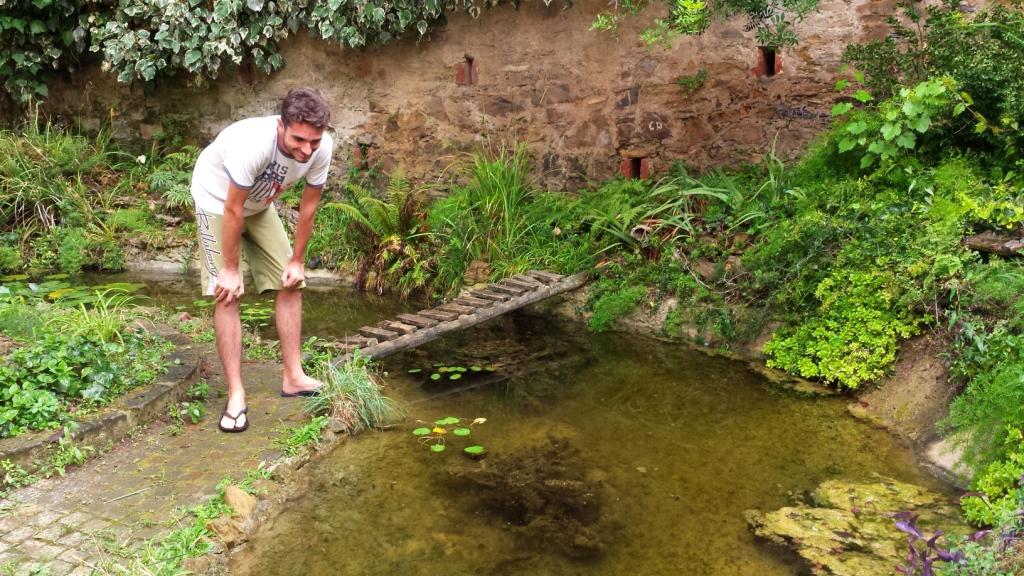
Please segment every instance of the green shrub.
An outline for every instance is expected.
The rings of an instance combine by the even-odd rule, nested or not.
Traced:
[[[0,273],[6,273],[15,272],[21,269],[23,264],[20,250],[15,246],[0,246]]]
[[[88,252],[89,244],[84,230],[78,228],[66,229],[58,234],[59,239],[57,261],[60,271],[72,275],[80,273],[88,260]]]
[[[642,286],[616,287],[610,290],[604,291],[599,286],[600,295],[595,298],[591,306],[592,314],[588,324],[593,331],[600,332],[612,328],[619,319],[636,308],[639,303],[647,296],[647,288]]]
[[[1019,428],[1010,426],[1006,431],[1005,446],[1005,457],[989,464],[972,480],[972,487],[977,493],[962,497],[961,502],[965,516],[972,523],[983,526],[996,526],[1003,525],[1016,518],[1024,495],[1024,487],[1021,479],[1024,474],[1024,436]]]
[[[920,331],[921,320],[899,304],[902,289],[898,279],[890,273],[878,270],[865,272],[840,269],[821,282],[814,293],[820,304],[818,310],[794,328],[783,329],[775,335],[764,349],[769,356],[768,366],[784,369],[809,378],[817,378],[852,389],[866,382],[877,380],[894,360],[899,342]]]
[[[122,342],[101,342],[88,335],[72,336],[48,333],[36,338],[31,345],[14,349],[0,367],[0,437],[14,436],[29,430],[42,430],[52,428],[70,420],[69,406],[84,408],[105,403],[128,390],[153,380],[162,367],[161,356],[166,347],[150,338],[132,333],[123,335]]]

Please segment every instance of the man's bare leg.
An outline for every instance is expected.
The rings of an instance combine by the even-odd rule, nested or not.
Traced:
[[[219,302],[215,304],[214,319],[214,325],[217,349],[222,363],[228,394],[227,413],[235,415],[246,407],[245,394],[241,376],[242,348],[242,338],[239,302],[237,298],[228,303]],[[236,420],[221,418],[221,426],[228,428],[241,428],[247,421],[247,416],[243,415]]]
[[[319,381],[306,375],[302,369],[300,348],[302,319],[302,293],[300,289],[282,289],[277,292],[275,307],[275,316],[277,331],[279,336],[284,368],[283,370],[282,391],[289,394],[316,389],[323,384]]]

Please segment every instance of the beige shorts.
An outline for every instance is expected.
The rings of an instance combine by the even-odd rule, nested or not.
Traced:
[[[265,210],[245,218],[240,244],[240,276],[244,279],[246,270],[250,272],[258,293],[283,289],[282,276],[286,265],[293,253],[287,234],[275,208],[271,206]],[[196,212],[201,256],[201,273],[202,293],[206,296],[214,295],[218,270],[223,267],[222,246],[222,231],[223,217],[197,208]]]

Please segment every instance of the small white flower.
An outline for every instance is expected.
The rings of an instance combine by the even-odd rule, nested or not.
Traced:
[[[145,155],[141,155],[137,157],[137,162],[140,164],[145,164],[147,159]]]

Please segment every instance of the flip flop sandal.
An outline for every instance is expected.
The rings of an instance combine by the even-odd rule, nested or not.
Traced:
[[[280,396],[285,398],[296,397],[308,397],[319,396],[321,392],[322,387],[318,387],[318,388],[310,390],[303,390],[298,392],[292,393],[287,393],[281,390]]]
[[[221,421],[225,418],[231,419],[235,424],[229,428],[223,426],[219,420],[218,427],[222,432],[229,433],[240,433],[246,431],[249,426],[249,419],[247,416],[247,407],[246,407],[233,416],[228,413],[227,408],[222,412]],[[240,427],[237,426],[237,421],[241,416],[246,415],[245,423]]]

